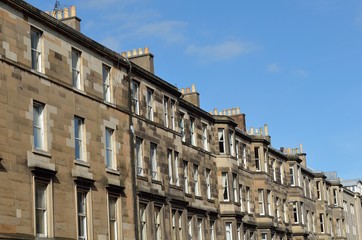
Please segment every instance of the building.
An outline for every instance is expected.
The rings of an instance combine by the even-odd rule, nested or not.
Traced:
[[[246,127],[244,114],[237,108],[208,112],[200,108],[200,96],[195,86],[180,90],[154,74],[153,56],[147,48],[134,50],[118,54],[80,33],[80,20],[76,15],[75,6],[50,13],[45,13],[21,0],[5,0],[0,3],[0,135],[0,239],[150,239],[247,240],[352,239],[359,239],[361,235],[361,194],[345,187],[335,174],[314,171],[307,167],[306,156],[301,147],[277,149],[272,147],[267,125],[257,129]]]

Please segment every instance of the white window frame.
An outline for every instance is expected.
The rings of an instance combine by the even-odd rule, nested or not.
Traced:
[[[247,212],[250,213],[251,213],[251,196],[250,187],[246,187],[246,198]]]
[[[115,150],[114,129],[113,129],[106,127],[105,130],[105,156],[106,168],[115,170],[117,169],[115,155]]]
[[[166,96],[164,96],[163,100],[163,104],[164,120],[164,126],[168,128],[169,126],[169,115],[168,110],[169,112],[168,106],[169,98]]]
[[[295,186],[295,176],[294,165],[290,165],[289,167],[290,183],[291,186]]]
[[[77,220],[78,228],[77,232],[78,238],[79,240],[83,240],[90,239],[89,232],[89,216],[88,212],[89,208],[88,199],[88,192],[84,190],[78,189],[77,190]],[[83,206],[82,207],[82,208],[79,207]]]
[[[293,216],[294,224],[299,224],[299,215],[298,202],[293,202]]]
[[[237,174],[233,173],[232,176],[232,185],[234,198],[234,202],[237,203],[239,200],[238,195],[238,191],[237,186],[238,188]]]
[[[136,137],[135,151],[137,167],[136,166],[137,175],[142,176],[144,175],[143,158],[143,139]]]
[[[191,145],[195,146],[197,145],[196,143],[196,139],[195,124],[196,119],[192,117],[190,117],[190,137]]]
[[[132,98],[132,102],[133,112],[137,115],[139,115],[140,114],[139,109],[139,83],[133,80],[132,79],[131,90]]]
[[[84,128],[85,130],[84,120],[83,118],[76,116],[74,116],[74,130],[75,150],[75,160],[82,161],[86,161],[85,154],[85,140],[84,142],[85,137],[85,133]]]
[[[226,172],[222,172],[222,188],[223,186],[222,191],[223,201],[230,201],[230,193],[228,179],[228,173]]]
[[[219,149],[219,153],[221,154],[225,154],[225,132],[223,128],[219,128],[218,131],[218,137]]]
[[[268,213],[271,217],[272,216],[274,215],[272,209],[272,192],[269,190],[267,190],[267,203]]]
[[[208,134],[207,129],[208,125],[206,123],[202,123],[202,137],[203,145],[203,149],[207,151],[209,150],[208,141]]]
[[[198,235],[197,233],[198,237],[198,240],[203,240],[203,231],[204,233],[203,228],[203,219],[199,218],[197,220],[197,227],[198,229],[197,228]]]
[[[161,240],[162,238],[163,227],[162,222],[163,217],[162,216],[162,207],[160,206],[154,206],[154,231],[153,231],[155,235],[155,239],[159,239]]]
[[[320,229],[321,233],[325,233],[324,217],[324,214],[322,213],[320,213],[320,218],[319,216],[320,224]]]
[[[185,128],[185,115],[184,113],[180,113],[180,128],[181,138],[182,142],[185,142],[186,141]]]
[[[110,104],[111,100],[111,89],[110,72],[110,67],[103,64],[102,67],[102,74],[103,92],[103,97],[104,101],[109,102]]]
[[[45,238],[51,236],[52,234],[51,226],[52,222],[52,185],[52,181],[46,181],[38,179],[34,177],[34,194],[35,222],[34,220],[35,228],[34,226],[36,236]]]
[[[243,196],[243,185],[239,184],[239,199],[241,211],[244,211],[244,207]]]
[[[179,168],[178,170],[179,166],[179,153],[175,151],[174,150],[173,157],[173,165],[172,163],[174,176],[174,181],[177,187],[178,186],[180,185]]]
[[[158,178],[158,172],[157,155],[157,144],[151,142],[150,145],[150,150],[151,168],[151,177],[153,180],[157,180]]]
[[[77,89],[81,90],[82,86],[81,85],[81,52],[77,50],[73,49],[72,49],[71,53],[72,59],[72,79],[73,87]]]
[[[184,181],[184,191],[187,195],[189,192],[189,181],[188,183],[189,175],[188,163],[187,161],[183,161],[183,165]]]
[[[153,96],[154,91],[152,89],[148,88],[147,89],[146,103],[147,105],[147,119],[153,121],[154,117],[154,112],[153,107],[154,103]]]
[[[167,149],[167,152],[168,166],[169,183],[172,184],[174,183],[173,174],[173,168],[172,155],[172,151],[171,149]]]
[[[229,240],[233,240],[232,226],[232,222],[226,222],[225,225],[225,236],[226,238],[224,239]]]
[[[261,171],[261,162],[260,158],[259,147],[254,147],[254,151],[255,163],[255,170],[259,172]]]
[[[247,146],[244,144],[242,144],[242,150],[243,166],[246,170],[248,166],[247,161]]]
[[[212,199],[211,190],[211,171],[210,169],[206,169],[205,174],[206,189],[207,197],[208,199]]]
[[[235,156],[235,149],[234,138],[235,140],[234,135],[234,131],[230,130],[229,131],[229,151],[231,156]]]
[[[143,203],[140,203],[139,206],[139,212],[140,230],[139,232],[140,236],[140,240],[147,240],[148,238],[148,205]]]
[[[45,105],[39,102],[33,101],[33,139],[34,149],[42,150],[46,150],[45,131]]]
[[[30,39],[31,43],[31,68],[39,72],[42,72],[42,32],[39,30],[33,27],[31,27]]]
[[[194,190],[195,196],[200,196],[201,193],[200,188],[200,184],[199,169],[198,170],[199,166],[195,164],[193,166],[194,185]]]
[[[171,124],[172,130],[175,130],[176,126],[175,122],[176,124],[175,116],[176,118],[176,104],[175,100],[172,100],[171,98]]]
[[[119,211],[120,211],[119,206],[119,198],[110,194],[108,194],[108,221],[109,235],[109,239],[112,240],[118,240],[121,233],[119,227],[120,220],[119,217],[120,216]]]
[[[210,220],[210,240],[216,240],[215,231],[215,222],[214,220]]]
[[[265,211],[264,196],[264,190],[262,189],[258,189],[258,203],[259,211],[259,215],[265,215]]]

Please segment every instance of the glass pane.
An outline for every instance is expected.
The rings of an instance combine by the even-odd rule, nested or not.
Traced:
[[[36,212],[36,233],[39,234],[45,234],[45,212],[46,211],[37,209]]]
[[[78,197],[78,213],[81,214],[85,214],[85,194],[81,192],[79,192],[77,193]]]
[[[46,209],[45,192],[45,185],[41,184],[36,184],[36,208],[39,209]]]

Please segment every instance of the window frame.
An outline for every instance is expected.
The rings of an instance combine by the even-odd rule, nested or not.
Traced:
[[[143,155],[143,139],[136,137],[135,149],[136,163],[136,172],[138,176],[144,176],[144,172]]]
[[[151,171],[151,178],[154,180],[158,180],[158,172],[157,155],[157,144],[150,142],[150,153]]]
[[[116,170],[117,168],[115,156],[116,155],[115,152],[115,130],[111,128],[107,127],[105,127],[105,156],[106,168],[109,169]]]
[[[42,57],[43,59],[42,52],[42,38],[43,32],[40,30],[34,27],[31,27],[30,36],[31,56],[31,68],[36,71],[38,72],[42,72]]]
[[[153,98],[154,90],[147,88],[146,105],[147,106],[146,117],[148,120],[153,121],[154,119],[154,100]]]
[[[139,82],[132,80],[131,86],[132,104],[133,112],[137,115],[141,114],[140,113],[140,104],[139,100],[140,92],[139,94],[140,86]]]
[[[218,128],[218,138],[219,148],[219,152],[220,154],[224,154],[226,153],[225,150],[225,132],[224,128]]]
[[[74,116],[73,122],[74,120],[74,131],[75,151],[75,160],[78,161],[86,161],[85,150],[85,123],[84,118],[78,116]]]
[[[33,101],[33,145],[34,149],[46,151],[47,143],[46,145],[45,134],[45,104],[35,101]]]
[[[110,78],[111,67],[104,64],[102,64],[102,76],[103,94],[103,100],[106,102],[111,103],[111,91],[111,76]]]
[[[71,52],[72,76],[72,80],[73,88],[80,90],[82,90],[81,77],[81,53],[80,51],[73,48],[72,48]]]

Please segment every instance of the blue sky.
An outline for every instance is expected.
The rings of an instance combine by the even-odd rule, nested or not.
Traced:
[[[190,86],[194,82],[201,99],[201,107],[207,111],[238,107],[246,114],[248,127],[259,127],[267,122],[272,140],[272,146],[278,149],[282,146],[296,148],[301,142],[307,155],[308,165],[313,169],[325,171],[337,171],[340,178],[361,178],[362,158],[358,153],[362,149],[360,141],[362,134],[362,80],[362,2],[357,0],[294,0],[256,1],[234,0],[219,2],[214,1],[106,0],[60,0],[61,5],[76,5],[78,17],[82,19],[81,30],[84,34],[118,52],[148,46],[155,57],[155,71],[158,76],[180,88]],[[52,10],[55,0],[28,0],[29,3],[43,10]]]

